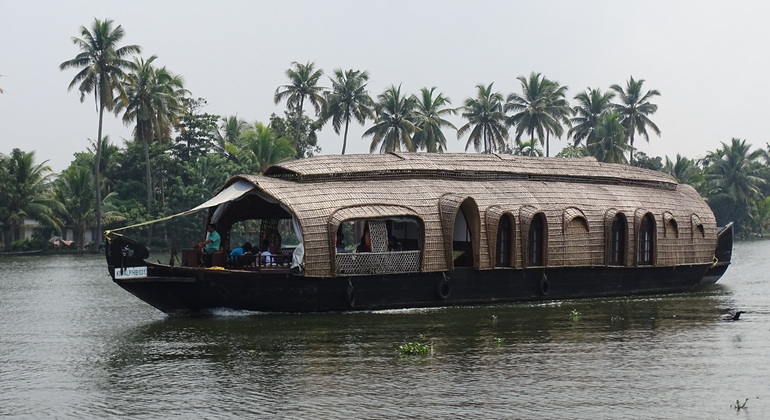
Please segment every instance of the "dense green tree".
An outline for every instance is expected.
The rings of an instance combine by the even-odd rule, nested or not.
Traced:
[[[585,146],[568,145],[561,150],[555,157],[570,158],[581,158],[585,157],[589,155],[588,151]]]
[[[663,171],[664,165],[662,158],[658,156],[654,157],[648,156],[643,152],[637,151],[634,156],[634,162],[629,164],[632,166],[644,168],[647,169],[659,171]]]
[[[322,113],[322,119],[324,123],[331,120],[335,133],[340,134],[344,122],[343,146],[341,154],[345,155],[349,124],[352,118],[364,126],[366,119],[374,119],[374,102],[366,89],[369,76],[366,71],[354,70],[350,69],[344,72],[340,69],[335,69],[333,78],[331,78],[332,86],[331,90],[325,93],[325,107]]]
[[[751,146],[744,140],[733,138],[730,143],[722,143],[721,151],[712,156],[712,161],[706,169],[705,176],[710,189],[707,193],[707,199],[713,210],[720,225],[734,220],[739,230],[745,230],[750,220],[751,207],[762,198],[761,189],[766,183],[762,176],[764,170],[761,160],[764,154],[762,149],[751,150]],[[715,159],[717,155],[721,155],[720,159]]]
[[[322,127],[322,122],[319,120],[313,120],[306,116],[299,117],[298,113],[290,111],[286,111],[283,118],[271,113],[269,125],[279,139],[287,136],[295,140],[293,146],[297,146],[301,149],[296,151],[296,158],[312,157],[316,154],[321,152],[321,148],[317,144],[318,140],[317,133]],[[300,130],[297,137],[296,128]],[[296,138],[299,139],[297,144]]]
[[[629,146],[629,162],[633,163],[634,159],[634,143],[635,133],[643,135],[646,141],[649,142],[648,128],[652,130],[655,134],[660,135],[661,131],[658,127],[649,117],[657,111],[657,105],[650,102],[651,99],[661,94],[656,90],[650,90],[645,93],[641,93],[645,79],[636,80],[631,76],[624,88],[614,83],[610,88],[616,92],[621,103],[613,105],[614,110],[622,116],[622,123],[625,128]]]
[[[612,109],[611,102],[615,95],[613,92],[606,92],[602,93],[600,89],[589,89],[578,94],[573,98],[579,103],[573,107],[574,116],[571,120],[572,126],[569,130],[568,135],[572,137],[574,141],[574,145],[577,146],[583,141],[587,139],[599,123],[601,117]]]
[[[465,148],[466,152],[471,144],[476,150],[484,153],[493,153],[505,150],[505,142],[508,138],[508,131],[505,126],[505,115],[503,111],[503,95],[492,91],[493,82],[486,86],[480,84],[476,86],[477,92],[476,98],[467,98],[461,108],[461,116],[469,121],[458,129],[457,136],[459,140],[466,132],[470,132]]]
[[[93,93],[99,115],[98,124],[97,139],[102,139],[103,117],[105,110],[112,110],[116,97],[124,98],[125,94],[121,82],[125,75],[125,70],[132,69],[132,62],[126,59],[129,55],[141,53],[141,48],[137,45],[118,46],[125,34],[121,26],[113,27],[113,21],[108,19],[101,21],[95,18],[90,30],[83,25],[80,30],[81,38],[73,37],[72,41],[81,51],[76,57],[60,64],[60,69],[64,70],[74,68],[79,70],[69,85],[68,91],[77,85],[81,95],[79,100],[84,101],[86,94]],[[101,233],[101,220],[102,216],[101,201],[102,196],[100,187],[99,170],[101,163],[101,143],[97,141],[95,150],[94,183],[96,199],[96,229]],[[98,243],[94,243],[94,248],[98,248]]]
[[[513,111],[512,115],[505,120],[509,126],[515,126],[517,144],[525,131],[531,139],[535,139],[535,133],[546,150],[546,156],[549,156],[549,145],[550,133],[560,138],[564,133],[563,125],[569,125],[572,111],[565,98],[567,87],[546,78],[539,73],[532,72],[527,80],[523,75],[517,78],[521,84],[522,94],[513,93],[509,95],[503,111]]]
[[[374,152],[379,147],[380,153],[384,153],[405,150],[413,153],[416,149],[412,137],[416,131],[415,118],[416,116],[414,112],[416,104],[415,97],[402,94],[400,85],[397,87],[392,85],[387,90],[378,96],[378,101],[375,107],[376,111],[375,125],[364,132],[363,137],[372,137],[370,152]]]
[[[0,159],[0,219],[3,225],[4,251],[11,251],[11,240],[14,231],[18,229],[26,219],[35,219],[44,226],[59,229],[62,225],[61,221],[57,218],[56,213],[61,210],[61,205],[51,196],[49,179],[52,170],[45,163],[35,163],[35,152],[24,152],[15,147],[8,157]]]
[[[297,152],[297,158],[305,157],[299,154],[303,151],[300,142],[301,127],[300,125],[304,116],[304,106],[306,100],[310,102],[316,110],[316,114],[320,114],[325,105],[325,99],[323,94],[324,88],[318,85],[318,82],[323,73],[322,69],[315,69],[315,65],[312,61],[305,64],[301,64],[296,61],[292,63],[293,68],[287,69],[286,74],[290,83],[278,87],[275,92],[274,97],[275,105],[286,99],[288,111],[296,113],[297,117],[295,129],[294,147]]]
[[[587,148],[589,155],[595,157],[598,161],[608,163],[628,163],[624,154],[629,146],[625,143],[626,135],[625,129],[621,122],[621,116],[615,112],[603,115],[599,123],[588,138],[587,143]]]
[[[447,107],[451,104],[450,98],[444,97],[442,93],[435,93],[436,87],[430,89],[426,88],[422,88],[419,95],[415,95],[415,123],[417,130],[413,137],[413,141],[416,149],[425,150],[431,153],[443,153],[446,149],[446,139],[443,133],[443,128],[451,128],[456,131],[457,129],[452,123],[445,119],[446,116],[456,114],[456,109]]]
[[[127,74],[123,83],[128,101],[116,101],[115,106],[116,113],[123,112],[123,122],[128,125],[134,123],[133,133],[134,139],[143,144],[145,152],[145,167],[147,203],[148,213],[153,214],[153,194],[152,171],[150,160],[150,144],[154,142],[170,142],[172,129],[178,122],[183,110],[182,98],[189,92],[183,88],[183,78],[167,71],[165,67],[157,68],[152,64],[157,57],[153,56],[146,60],[139,58],[135,59],[132,72]]]

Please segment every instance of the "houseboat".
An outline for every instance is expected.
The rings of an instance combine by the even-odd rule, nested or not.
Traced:
[[[623,165],[600,163],[592,158],[573,159],[484,154],[391,153],[387,154],[320,156],[274,165],[260,175],[240,175],[230,178],[212,199],[183,214],[208,209],[208,222],[216,224],[222,246],[211,258],[213,266],[202,266],[196,250],[183,251],[180,264],[148,262],[148,248],[116,231],[106,232],[108,271],[117,285],[167,314],[195,313],[218,308],[275,312],[315,312],[460,305],[674,292],[717,281],[731,261],[732,226],[718,229],[713,212],[695,190],[664,173]],[[229,251],[248,241],[256,252],[229,259]],[[271,245],[268,250],[256,250],[262,243]]]

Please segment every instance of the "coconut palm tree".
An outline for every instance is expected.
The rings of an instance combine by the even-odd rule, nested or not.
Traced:
[[[704,180],[703,173],[695,161],[677,154],[675,161],[671,161],[666,155],[663,171],[673,176],[679,183],[691,185],[697,189],[699,189]]]
[[[642,89],[645,79],[635,80],[632,75],[624,88],[614,83],[610,88],[617,92],[620,104],[613,104],[614,110],[622,115],[622,123],[626,130],[629,146],[630,144],[629,158],[629,162],[633,163],[634,139],[635,133],[643,135],[646,141],[649,142],[648,128],[652,130],[655,134],[660,135],[661,132],[657,125],[648,117],[657,111],[657,105],[650,102],[650,99],[660,95],[660,91],[652,90],[642,93]]]
[[[116,98],[126,98],[121,82],[125,75],[125,70],[132,69],[132,62],[126,59],[129,55],[141,53],[141,48],[137,45],[118,46],[125,34],[121,25],[113,28],[113,21],[108,19],[101,21],[95,18],[90,30],[84,26],[80,27],[81,37],[73,37],[72,41],[81,51],[76,57],[60,64],[60,70],[74,68],[79,70],[68,87],[68,91],[77,85],[81,95],[79,100],[84,101],[86,94],[93,93],[99,116],[98,123],[97,139],[102,139],[103,117],[105,110],[112,110]],[[101,233],[101,220],[102,216],[99,171],[101,156],[100,142],[97,142],[97,149],[95,153],[94,180],[97,231]],[[94,245],[94,249],[98,248],[98,240]]]
[[[538,139],[534,139],[527,141],[520,141],[514,149],[513,152],[514,155],[527,156],[543,156],[543,151],[538,146]]]
[[[417,127],[417,131],[413,137],[413,141],[417,149],[424,149],[428,152],[435,153],[443,153],[446,149],[446,139],[443,133],[442,128],[449,127],[456,131],[458,129],[450,122],[443,118],[449,115],[456,114],[457,110],[453,108],[448,107],[451,103],[450,99],[446,97],[441,93],[435,94],[436,86],[430,89],[422,88],[419,96],[414,97],[416,106],[415,111],[415,122]]]
[[[270,126],[259,123],[255,123],[254,125],[243,132],[232,149],[236,152],[236,156],[245,162],[250,162],[254,170],[259,173],[264,172],[269,166],[292,159],[295,155],[295,151],[292,146],[291,141],[288,137],[278,137],[275,132]]]
[[[718,160],[714,160],[706,169],[706,180],[711,183],[711,190],[708,194],[707,200],[713,206],[718,219],[723,222],[734,220],[741,229],[749,219],[749,212],[754,202],[762,198],[761,187],[767,184],[762,177],[763,166],[761,162],[765,151],[759,149],[751,151],[751,146],[744,140],[733,138],[729,144],[722,141],[721,152],[712,155],[712,160],[721,155]]]
[[[33,219],[45,226],[60,228],[63,224],[56,216],[56,212],[62,209],[61,204],[51,197],[49,178],[51,174],[51,168],[44,163],[35,164],[35,152],[24,152],[15,147],[9,157],[0,160],[0,220],[3,226],[4,250],[10,252],[12,234],[27,219]]]
[[[587,88],[586,91],[577,94],[574,99],[579,103],[572,108],[575,115],[571,120],[572,125],[567,134],[573,138],[575,147],[579,145],[581,141],[586,140],[597,126],[602,116],[611,110],[611,101],[615,96],[614,92],[606,92],[602,93],[600,89],[595,89]]]
[[[483,153],[492,153],[505,150],[505,142],[508,138],[508,131],[504,125],[505,115],[503,111],[503,95],[492,91],[493,82],[486,86],[480,84],[476,86],[477,92],[476,98],[467,98],[460,109],[462,117],[468,120],[466,124],[459,128],[457,132],[458,139],[462,137],[465,133],[470,131],[469,138],[466,144],[465,151],[472,144],[477,152],[483,149]]]
[[[609,113],[602,116],[597,126],[592,132],[587,141],[587,148],[589,155],[594,157],[601,162],[612,163],[627,163],[624,153],[627,151],[629,146],[625,142],[626,136],[626,132],[621,122],[621,118],[620,114],[614,113]]]
[[[276,90],[274,96],[274,102],[277,104],[285,99],[287,103],[287,107],[298,115],[295,134],[294,145],[298,158],[304,155],[300,149],[300,137],[305,101],[309,101],[314,107],[318,115],[324,107],[325,100],[323,94],[324,88],[317,85],[320,78],[323,74],[322,69],[315,69],[315,65],[312,61],[305,64],[301,64],[295,61],[291,63],[293,67],[287,70],[286,75],[289,79],[289,84],[279,86]]]
[[[364,126],[366,119],[375,118],[374,109],[374,102],[366,89],[369,76],[367,71],[349,70],[334,69],[334,76],[331,80],[332,84],[331,90],[325,93],[326,106],[322,113],[322,119],[324,123],[331,119],[335,133],[340,134],[344,122],[343,146],[341,154],[345,155],[349,125],[352,118]]]
[[[249,123],[245,120],[238,118],[236,114],[229,117],[222,117],[220,124],[217,130],[213,133],[219,149],[226,154],[229,154],[228,148],[228,144],[235,144],[237,140],[243,133],[243,132],[249,128]]]
[[[54,196],[62,205],[63,210],[61,216],[66,222],[72,226],[75,242],[79,251],[84,250],[85,240],[85,229],[95,221],[93,198],[93,189],[92,187],[93,179],[88,168],[83,167],[72,166],[61,173],[54,183]]]
[[[123,122],[127,125],[134,123],[133,135],[135,140],[144,145],[145,155],[147,198],[147,207],[148,213],[152,214],[153,208],[153,199],[152,176],[149,147],[150,143],[170,141],[172,128],[176,125],[183,110],[182,98],[189,92],[183,88],[183,77],[168,72],[165,67],[157,68],[152,65],[157,56],[152,56],[146,60],[137,57],[134,62],[134,71],[126,75],[123,87],[127,97],[127,101],[116,101],[114,105],[116,113],[123,112]]]
[[[525,132],[529,135],[530,139],[534,139],[536,133],[546,151],[546,156],[549,156],[549,145],[550,133],[560,138],[564,131],[563,125],[570,125],[569,118],[572,114],[572,110],[564,98],[568,88],[546,78],[539,73],[532,72],[527,80],[523,75],[517,78],[521,84],[522,94],[509,94],[504,108],[505,112],[514,111],[513,115],[506,119],[506,124],[516,127],[516,138],[517,144]]]
[[[387,90],[378,96],[378,102],[375,106],[376,114],[375,125],[364,132],[363,137],[373,136],[370,148],[370,153],[376,150],[380,145],[380,153],[384,153],[404,150],[411,152],[416,150],[412,137],[416,131],[415,116],[414,112],[416,105],[415,97],[402,94],[401,85],[397,87],[392,85]]]

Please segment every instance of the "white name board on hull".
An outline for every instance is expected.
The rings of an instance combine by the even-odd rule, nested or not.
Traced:
[[[114,274],[115,279],[136,278],[147,277],[147,266],[141,266],[139,267],[126,267],[125,269],[117,268],[115,270],[115,276]]]

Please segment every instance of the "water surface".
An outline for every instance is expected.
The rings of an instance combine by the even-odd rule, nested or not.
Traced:
[[[608,419],[671,418],[770,418],[770,353],[770,289],[768,285],[770,242],[736,243],[733,265],[718,284],[682,294],[469,307],[327,314],[257,314],[221,310],[205,316],[171,319],[111,283],[102,256],[5,257],[0,259],[0,415],[21,418],[343,418],[585,418]],[[405,342],[422,342],[433,349],[428,357],[398,355],[397,348]],[[738,322],[724,321],[720,312],[729,309],[747,311]],[[737,411],[729,405],[748,399],[747,409]]]

